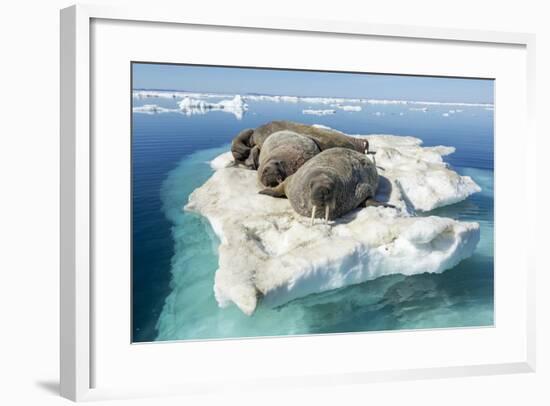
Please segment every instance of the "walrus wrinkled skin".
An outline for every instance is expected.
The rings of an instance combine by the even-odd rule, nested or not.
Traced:
[[[283,182],[286,177],[295,173],[302,165],[321,151],[315,142],[309,137],[288,130],[284,130],[274,133],[266,139],[262,146],[261,152],[259,157],[258,178],[261,183],[266,186],[273,187]]]
[[[284,182],[274,188],[268,188],[261,191],[259,193],[277,197],[287,197],[294,210],[299,214],[307,217],[311,216],[313,224],[314,218],[325,218],[326,221],[338,218],[361,205],[367,203],[368,198],[376,206],[381,205],[392,207],[375,201],[374,197],[378,186],[379,178],[375,164],[364,154],[350,149],[342,148],[332,148],[320,153],[306,162],[296,173],[286,178]]]
[[[240,164],[252,169],[258,169],[259,165],[259,159],[263,145],[270,136],[279,131],[288,130],[311,138],[317,145],[321,151],[336,147],[348,148],[363,153],[368,152],[368,141],[364,139],[354,138],[334,130],[309,125],[288,121],[273,121],[253,129],[247,129],[240,132],[234,139],[231,146],[231,151],[236,164]]]

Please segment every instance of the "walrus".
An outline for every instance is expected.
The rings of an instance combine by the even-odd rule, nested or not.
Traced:
[[[311,138],[292,131],[284,130],[274,133],[266,139],[262,146],[257,173],[259,181],[265,186],[274,187],[281,183],[288,176],[293,174],[307,161],[322,151]]]
[[[367,205],[391,207],[395,206],[376,201],[374,197],[378,186],[379,178],[375,164],[364,154],[350,149],[337,147],[323,151],[309,160],[295,173],[287,178],[276,187],[263,189],[258,193],[276,197],[287,197],[294,210],[299,214],[306,217],[311,216],[311,225],[315,218],[324,218],[326,222],[337,218],[362,205]]]
[[[232,141],[231,150],[235,163],[242,165],[252,169],[258,169],[259,165],[259,158],[262,147],[266,140],[273,134],[279,131],[286,130],[292,131],[311,138],[317,145],[321,151],[336,147],[348,148],[363,153],[368,152],[369,145],[367,140],[351,137],[334,130],[288,121],[273,121],[253,129],[246,129],[240,132]]]

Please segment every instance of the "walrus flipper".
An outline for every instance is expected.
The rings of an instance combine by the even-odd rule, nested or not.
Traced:
[[[365,207],[377,207],[396,208],[396,206],[392,205],[387,203],[381,202],[371,197],[369,197],[363,203]]]
[[[266,188],[262,190],[259,191],[259,194],[262,194],[278,198],[285,198],[286,196],[285,191],[284,182],[273,188]]]

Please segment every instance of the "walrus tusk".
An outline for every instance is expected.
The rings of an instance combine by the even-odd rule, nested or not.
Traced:
[[[329,214],[329,206],[326,206],[325,209],[325,223],[328,224]]]
[[[314,219],[316,210],[316,206],[313,206],[312,211],[311,221],[311,225],[312,227],[314,223]]]

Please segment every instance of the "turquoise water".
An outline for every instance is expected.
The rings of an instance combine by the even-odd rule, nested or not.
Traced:
[[[339,112],[329,116],[310,116],[302,114],[303,109],[321,109],[330,107],[299,103],[248,102],[249,109],[240,120],[231,113],[216,111],[201,115],[186,116],[179,113],[133,114],[133,341],[202,339],[425,328],[493,325],[493,112],[482,107],[458,107],[463,111],[445,116],[453,106],[429,106],[426,112],[409,110],[408,105],[363,105],[360,112]],[[327,125],[351,134],[386,133],[415,136],[422,139],[425,145],[453,145],[458,151],[446,159],[459,173],[471,176],[484,190],[457,204],[428,213],[463,220],[480,222],[481,240],[474,255],[454,268],[438,275],[424,274],[410,276],[394,275],[361,284],[302,298],[275,309],[260,307],[251,317],[245,316],[235,306],[220,310],[215,300],[213,290],[214,275],[217,268],[217,239],[205,218],[182,210],[191,192],[206,181],[212,172],[207,161],[229,149],[229,141],[243,128],[254,127],[277,118]],[[157,98],[134,99],[134,105],[153,104],[173,109],[177,100]]]

